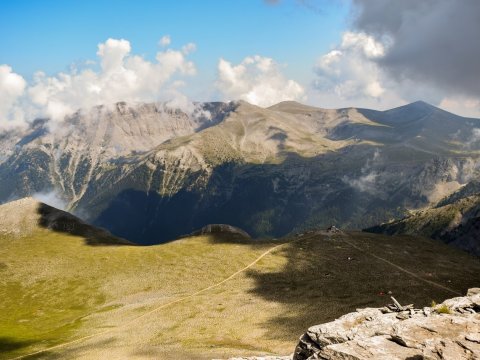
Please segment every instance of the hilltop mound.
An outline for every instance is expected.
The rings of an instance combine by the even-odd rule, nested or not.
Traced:
[[[227,234],[236,235],[247,239],[251,238],[249,234],[243,230],[237,227],[232,226],[227,224],[210,224],[205,226],[198,230],[191,233],[191,236],[205,235],[212,234]]]
[[[73,215],[38,201],[33,198],[29,197],[10,202],[6,204],[0,205],[0,236],[26,236],[31,234],[36,230],[40,228],[66,233],[71,235],[84,237],[88,245],[135,245],[126,240],[114,236],[105,230],[90,225]]]

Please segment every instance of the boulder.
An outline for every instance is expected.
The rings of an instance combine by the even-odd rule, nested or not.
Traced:
[[[357,310],[353,313],[347,314],[332,322],[311,327],[300,339],[293,356],[293,360],[304,360],[321,359],[325,360],[342,359],[349,360],[384,359],[445,359],[480,359],[480,289],[470,289],[467,296],[449,299],[432,308],[415,309],[411,306],[398,308],[393,306],[377,309],[370,308]]]

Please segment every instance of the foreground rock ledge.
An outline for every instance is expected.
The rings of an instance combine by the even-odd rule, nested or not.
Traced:
[[[447,360],[480,359],[480,287],[468,291],[467,296],[449,299],[432,308],[428,307],[421,309],[408,308],[401,311],[393,311],[390,307],[361,309],[356,312],[347,314],[332,322],[312,327],[301,337],[292,357],[268,357],[234,358],[238,359],[284,359],[303,360],[323,359],[362,360],[370,359],[393,360],[397,359],[408,360],[424,360],[442,359]]]

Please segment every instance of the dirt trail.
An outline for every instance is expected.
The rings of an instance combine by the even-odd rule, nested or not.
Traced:
[[[252,262],[223,280],[193,293],[169,302],[161,305],[136,317],[120,326],[73,340],[27,354],[12,358],[9,360],[14,360],[23,359],[31,356],[58,349],[103,335],[115,332],[131,325],[135,322],[169,306],[186,300],[220,286],[233,278],[249,269],[259,262],[263,258],[282,246],[301,240],[305,240],[311,237],[295,239],[289,242],[285,242],[272,247],[263,253]]]
[[[290,241],[279,244],[272,247],[263,253],[250,263],[221,281],[185,296],[161,305],[136,317],[120,326],[70,341],[24,355],[9,359],[16,360],[43,353],[52,350],[58,349],[103,335],[115,332],[131,325],[137,321],[172,305],[189,299],[212,289],[218,287],[254,266],[262,259],[269,254],[281,247],[287,245],[300,241],[308,240],[320,236],[333,236],[325,232],[321,232],[308,236],[302,236]],[[341,237],[344,242],[350,246],[367,255],[384,262],[416,279],[449,292],[453,294],[461,296],[462,294],[454,290],[443,285],[430,280],[425,279],[414,273],[386,259],[365,250],[347,239],[352,236],[342,233]]]
[[[353,243],[346,238],[352,236],[345,234],[343,237],[343,241],[352,247],[358,250],[367,255],[382,261],[399,270],[417,279],[430,285],[441,289],[447,291],[451,293],[460,296],[464,296],[460,293],[448,287],[430,280],[424,278],[396,264],[386,259],[372,253],[364,250]]]

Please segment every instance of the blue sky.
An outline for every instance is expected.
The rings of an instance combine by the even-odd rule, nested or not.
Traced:
[[[220,56],[237,63],[246,56],[257,54],[275,58],[278,62],[288,65],[287,72],[302,78],[308,78],[316,58],[338,42],[345,27],[349,9],[347,2],[324,1],[318,11],[298,4],[295,0],[286,1],[277,5],[271,5],[261,0],[223,1],[219,0],[152,1],[100,0],[87,0],[37,1],[18,0],[14,1],[3,1],[0,16],[0,63],[7,63],[26,78],[30,78],[34,71],[41,70],[51,74],[68,69],[70,64],[96,58],[97,45],[109,38],[123,38],[131,41],[133,53],[144,55],[148,59],[152,59],[158,48],[157,43],[162,36],[170,34],[173,47],[194,41],[198,50],[192,56],[201,74],[206,74],[212,77]]]
[[[127,0],[0,0],[0,127],[21,125],[39,116],[63,119],[65,115],[82,108],[121,101],[134,102],[166,101],[187,111],[192,101],[233,100],[243,99],[259,106],[269,106],[284,100],[294,100],[325,108],[336,108],[350,106],[387,109],[420,99],[462,115],[480,117],[480,63],[468,60],[480,57],[479,31],[480,1],[466,0],[466,6],[459,7],[449,0],[439,0],[435,7],[427,0],[408,2],[397,0],[196,0],[171,1]],[[168,35],[170,40],[161,45],[158,40]]]

